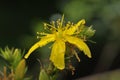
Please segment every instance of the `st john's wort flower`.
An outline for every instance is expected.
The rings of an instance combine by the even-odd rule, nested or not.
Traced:
[[[87,55],[90,59],[91,57],[91,53],[88,46],[87,45],[84,41],[84,40],[79,37],[78,35],[81,31],[81,26],[85,24],[85,20],[84,19],[80,20],[77,24],[72,24],[74,23],[69,22],[65,25],[63,24],[64,22],[64,14],[61,20],[59,18],[55,23],[54,21],[50,24],[44,23],[44,25],[45,29],[50,31],[50,33],[43,33],[45,32],[37,33],[41,35],[42,35],[41,39],[30,48],[28,52],[25,56],[26,60],[28,58],[31,53],[39,47],[42,47],[51,42],[54,42],[52,46],[51,54],[50,56],[50,60],[54,65],[57,68],[61,70],[65,68],[65,60],[64,60],[66,48],[66,43],[72,44],[72,45],[76,46],[79,50],[83,51],[85,55]]]

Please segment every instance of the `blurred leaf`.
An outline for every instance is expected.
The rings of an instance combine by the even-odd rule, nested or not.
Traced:
[[[50,80],[50,76],[46,73],[45,69],[41,69],[39,77],[39,80]]]
[[[67,17],[68,15],[69,20],[76,21],[77,21],[84,18],[85,19],[89,20],[90,19],[93,17],[94,12],[97,8],[98,7],[93,4],[92,5],[85,2],[86,1],[77,0],[73,0],[65,4],[64,8],[63,6],[63,11],[66,15]]]
[[[9,47],[5,47],[4,51],[1,47],[0,50],[0,55],[10,64],[8,64],[10,68],[16,69],[15,68],[18,64],[21,59],[23,54],[22,54],[21,50],[16,48],[12,48],[10,49]]]
[[[15,75],[15,80],[23,80],[23,79],[25,75],[26,67],[26,63],[25,59],[22,59],[19,63],[17,67],[16,66]]]

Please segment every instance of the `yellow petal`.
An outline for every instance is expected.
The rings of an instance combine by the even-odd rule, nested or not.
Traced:
[[[90,59],[91,57],[91,53],[88,46],[87,45],[84,41],[76,37],[68,36],[65,37],[65,38],[69,43],[73,44],[79,49],[85,53],[85,55],[87,55]]]
[[[53,43],[52,51],[50,56],[50,60],[53,62],[54,66],[61,70],[65,68],[64,56],[65,54],[65,42],[64,42],[61,40],[56,40],[54,44]]]
[[[72,35],[73,35],[76,30],[83,24],[85,24],[85,20],[83,19],[81,20],[75,25],[66,30],[65,29],[65,34]]]
[[[45,45],[50,42],[54,41],[55,39],[55,35],[53,34],[49,34],[47,35],[42,38],[41,39],[40,41],[36,43],[32,46],[24,57],[25,58],[27,59],[31,53],[39,47],[41,47]]]

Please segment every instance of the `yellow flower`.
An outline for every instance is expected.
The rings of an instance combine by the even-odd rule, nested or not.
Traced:
[[[33,45],[25,56],[26,60],[32,52],[39,47],[41,47],[51,42],[54,42],[52,46],[52,52],[51,50],[50,60],[53,62],[54,66],[61,70],[65,68],[64,56],[65,54],[66,46],[66,42],[67,42],[75,46],[80,50],[84,52],[86,56],[87,55],[90,59],[91,57],[91,53],[88,46],[87,45],[84,41],[85,40],[80,39],[77,35],[80,33],[81,29],[80,29],[82,25],[86,24],[85,23],[85,20],[84,19],[80,20],[77,24],[74,24],[69,22],[65,25],[63,25],[63,24],[64,14],[61,20],[60,19],[56,21],[56,24],[54,21],[50,24],[45,23],[44,25],[45,29],[47,29],[52,33],[38,33],[44,36],[42,37],[41,37],[40,41],[39,41]],[[78,56],[77,57],[78,59]]]

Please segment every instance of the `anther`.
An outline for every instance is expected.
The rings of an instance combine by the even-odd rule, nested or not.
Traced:
[[[69,22],[68,20],[67,24],[71,24],[70,20]]]
[[[41,37],[37,36],[37,40],[38,39]]]
[[[40,34],[40,32],[37,32],[37,34]]]
[[[45,23],[42,25],[47,26],[47,24]]]
[[[55,28],[55,21],[52,21],[51,23]]]

